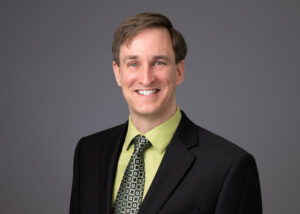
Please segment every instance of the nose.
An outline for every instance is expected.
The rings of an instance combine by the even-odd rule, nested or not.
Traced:
[[[151,71],[151,66],[147,65],[143,65],[145,66],[142,66],[139,72],[139,80],[140,84],[145,85],[143,86],[148,86],[152,84],[154,80],[154,75],[152,69]]]

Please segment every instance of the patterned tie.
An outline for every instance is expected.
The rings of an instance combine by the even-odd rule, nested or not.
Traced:
[[[113,214],[137,214],[142,200],[143,193],[145,180],[144,159],[143,155],[145,151],[151,144],[145,137],[141,135],[137,135],[133,140],[134,146],[135,148],[125,172],[119,189],[117,195],[115,202],[113,206]]]

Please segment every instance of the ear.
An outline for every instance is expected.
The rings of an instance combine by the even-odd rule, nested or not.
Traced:
[[[120,88],[121,86],[121,72],[120,68],[114,60],[112,64],[112,65],[114,73],[115,78],[117,83]]]
[[[185,73],[184,64],[184,60],[181,60],[178,64],[177,62],[176,68],[177,66],[176,71],[177,71],[176,76],[176,84],[177,86],[181,84],[183,82],[184,78],[184,71]]]

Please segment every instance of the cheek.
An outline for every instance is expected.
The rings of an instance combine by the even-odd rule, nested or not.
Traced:
[[[135,74],[131,72],[122,72],[121,78],[122,84],[122,86],[129,87],[133,85],[136,79]]]
[[[156,76],[157,78],[163,85],[168,86],[172,86],[176,84],[176,79],[175,75],[173,75],[172,71],[167,71],[169,72],[162,72],[156,75],[158,76]]]

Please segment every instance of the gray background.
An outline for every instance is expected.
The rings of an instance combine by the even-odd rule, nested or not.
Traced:
[[[0,7],[0,72],[0,94],[1,98],[0,125],[0,214],[36,214],[68,213],[72,174],[73,154],[75,146],[80,137],[124,122],[128,116],[127,106],[118,87],[115,83],[111,66],[111,43],[114,30],[122,19],[140,12],[151,11],[164,13],[171,19],[175,27],[185,35],[189,50],[186,60],[186,77],[183,85],[179,87],[177,92],[178,104],[194,122],[232,141],[252,153],[256,158],[260,175],[265,213],[279,214],[284,213],[297,213],[299,209],[299,124],[300,120],[298,112],[300,108],[299,95],[300,6],[299,1],[187,1],[107,1],[26,0],[1,0]]]

